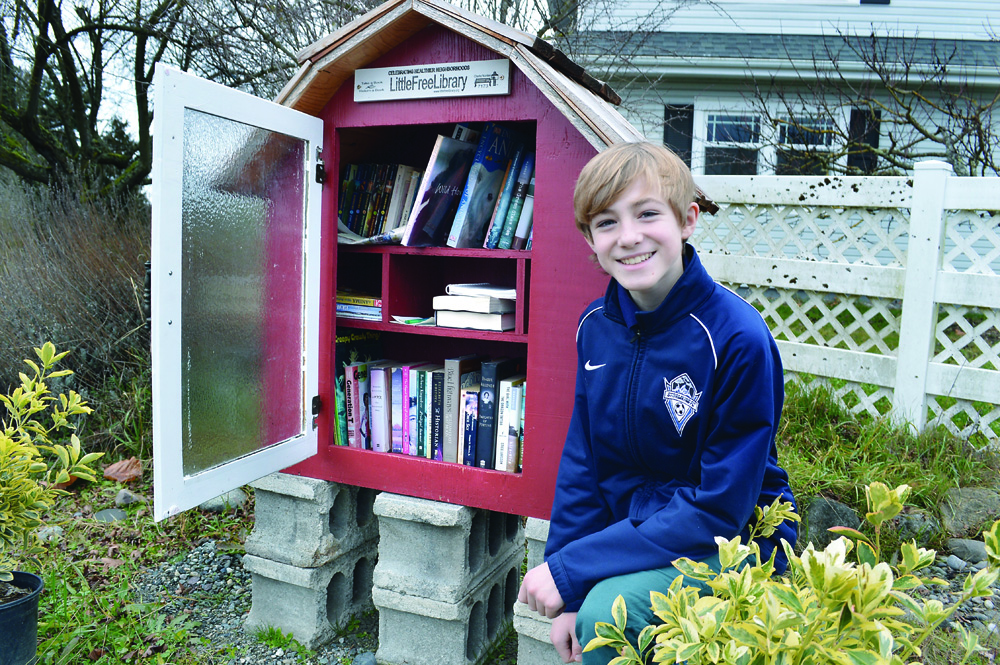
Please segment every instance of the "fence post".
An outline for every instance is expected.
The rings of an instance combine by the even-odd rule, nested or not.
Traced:
[[[944,232],[944,196],[947,180],[953,173],[952,167],[944,161],[929,160],[915,164],[911,213],[902,309],[901,324],[893,398],[894,416],[897,421],[911,424],[920,431],[926,423],[926,380],[937,320],[937,304],[935,300],[935,288],[941,260]]]

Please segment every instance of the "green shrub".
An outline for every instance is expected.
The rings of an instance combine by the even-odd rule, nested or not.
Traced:
[[[52,371],[54,367],[67,353],[57,354],[54,345],[47,343],[35,351],[41,365],[29,360],[24,361],[33,370],[34,376],[20,373],[21,385],[8,395],[0,395],[0,402],[6,409],[7,417],[0,421],[0,539],[0,581],[10,581],[18,557],[29,557],[37,553],[37,546],[32,541],[33,532],[41,523],[41,512],[52,506],[54,500],[61,492],[55,485],[69,482],[71,476],[93,481],[93,471],[88,465],[101,457],[102,453],[82,454],[79,438],[73,433],[68,446],[53,442],[52,438],[64,431],[74,429],[70,419],[92,411],[77,393],[60,394],[58,399],[51,394],[45,382],[70,374],[69,370]]]
[[[623,636],[628,612],[620,595],[613,608],[614,624],[597,623],[595,638],[585,647],[587,651],[608,645],[622,653],[610,665],[643,664],[651,653],[653,662],[702,664],[763,665],[822,663],[849,665],[903,664],[921,657],[924,641],[968,599],[992,595],[991,586],[1000,577],[1000,520],[984,534],[989,566],[966,578],[958,603],[945,607],[938,599],[920,600],[909,593],[924,583],[944,583],[939,580],[922,580],[915,574],[935,561],[935,552],[904,542],[897,565],[880,562],[880,542],[853,530],[839,529],[843,535],[820,552],[810,544],[800,557],[786,544],[789,566],[784,576],[774,577],[774,556],[762,562],[758,545],[718,538],[722,573],[685,558],[674,562],[685,577],[706,581],[713,595],[701,597],[697,589],[681,586],[684,577],[678,577],[666,593],[650,592],[652,607],[661,624],[643,628],[635,646]],[[892,490],[880,483],[873,483],[866,488],[867,520],[878,534],[883,523],[899,513],[911,489],[904,484]],[[759,514],[758,534],[769,535],[791,511],[791,504],[776,504]],[[979,649],[978,638],[959,627],[963,653],[962,662]],[[847,561],[852,551],[857,562]]]

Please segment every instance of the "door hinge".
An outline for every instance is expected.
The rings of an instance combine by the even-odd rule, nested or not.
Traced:
[[[321,396],[314,396],[311,403],[312,413],[313,416],[317,416],[321,413],[322,405]]]
[[[325,164],[320,156],[317,153],[316,170],[315,176],[317,184],[325,184],[326,180],[326,175]]]

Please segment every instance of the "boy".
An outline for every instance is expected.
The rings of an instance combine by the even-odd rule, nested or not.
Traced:
[[[526,573],[518,598],[532,609],[553,619],[551,639],[565,662],[607,663],[618,654],[606,647],[581,655],[598,621],[612,623],[611,607],[616,595],[624,595],[628,611],[627,634],[634,645],[641,627],[654,622],[648,592],[665,590],[678,574],[670,562],[684,556],[720,569],[715,536],[747,538],[755,505],[768,506],[778,495],[792,501],[786,472],[778,466],[774,441],[783,400],[782,368],[776,345],[758,311],[734,294],[713,282],[688,241],[699,215],[692,176],[684,163],[665,147],[647,143],[624,143],[607,148],[583,168],[574,193],[575,221],[602,267],[612,278],[603,299],[591,304],[582,315],[577,332],[578,365],[575,403],[559,470],[544,563]],[[765,558],[776,548],[779,571],[787,564],[779,540],[796,541],[796,526],[788,521],[769,539],[759,542]]]

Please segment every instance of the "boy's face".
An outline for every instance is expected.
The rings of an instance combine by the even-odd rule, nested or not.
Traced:
[[[644,311],[652,311],[663,301],[683,272],[682,254],[684,241],[691,236],[695,228],[699,211],[697,204],[691,203],[687,209],[685,219],[679,222],[670,205],[652,188],[641,180],[634,183],[606,209],[595,215],[590,222],[591,238],[587,241],[595,253],[601,267],[630,293],[637,306]]]

